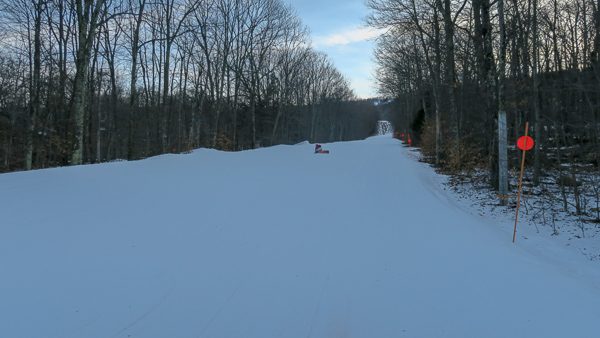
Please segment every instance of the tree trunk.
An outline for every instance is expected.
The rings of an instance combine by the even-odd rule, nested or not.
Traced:
[[[170,52],[172,44],[172,39],[170,38],[169,27],[171,23],[167,22],[167,37],[166,41],[164,67],[163,79],[162,112],[160,120],[160,136],[162,153],[167,153],[168,151],[169,132],[168,127],[170,110],[169,93],[169,84],[170,62]]]
[[[480,80],[483,84],[483,97],[488,131],[491,135],[491,143],[487,145],[490,153],[489,158],[490,181],[494,189],[498,189],[499,176],[498,149],[498,136],[496,135],[498,131],[498,107],[496,101],[497,92],[496,83],[496,73],[493,49],[492,30],[489,0],[473,0],[473,8],[475,27],[474,42],[479,72],[478,70]]]
[[[448,97],[449,109],[448,119],[450,122],[451,137],[452,147],[454,152],[453,156],[459,156],[455,160],[460,161],[460,151],[458,130],[457,111],[455,100],[455,90],[454,86],[455,82],[455,64],[454,41],[454,23],[452,19],[452,10],[450,0],[444,0],[443,7],[440,0],[439,3],[440,10],[443,14],[444,26],[446,56],[445,61],[446,88]]]
[[[41,15],[46,3],[39,0],[34,4],[35,8],[34,17],[34,33],[33,70],[30,92],[30,111],[28,125],[28,130],[26,142],[27,143],[26,166],[25,170],[31,170],[32,168],[34,145],[34,138],[36,118],[39,113],[40,107],[40,84],[41,62]]]
[[[251,93],[250,96],[250,111],[252,126],[252,149],[257,148],[256,129],[256,98],[255,94]]]
[[[135,125],[134,121],[136,121],[137,117],[138,96],[137,89],[137,71],[139,48],[139,38],[143,15],[146,2],[145,0],[140,0],[138,12],[136,19],[136,25],[132,37],[131,54],[132,58],[131,65],[130,100],[129,104],[130,108],[128,123],[127,154],[127,160],[134,160],[134,137],[135,137],[134,133]]]
[[[534,185],[538,186],[541,170],[541,159],[540,161],[541,154],[540,150],[541,132],[540,121],[541,117],[540,110],[540,98],[539,85],[540,87],[538,72],[538,62],[539,58],[538,54],[537,31],[537,0],[533,0],[533,24],[532,33],[533,41],[532,45],[533,49],[532,75],[533,79],[533,95],[534,117],[534,164],[533,181]]]
[[[87,74],[91,55],[92,43],[96,34],[102,8],[104,4],[105,0],[82,0],[76,2],[76,11],[78,22],[78,46],[76,64],[76,73],[74,83],[72,102],[72,114],[75,128],[74,133],[74,147],[71,161],[72,165],[77,165],[82,164],[83,158],[84,125],[85,109],[85,100],[87,85]]]
[[[499,73],[498,80],[498,139],[499,187],[498,193],[499,197],[499,203],[502,207],[508,204],[508,169],[507,146],[507,119],[504,104],[505,74],[506,44],[504,18],[504,0],[498,0],[499,23],[500,35]]]

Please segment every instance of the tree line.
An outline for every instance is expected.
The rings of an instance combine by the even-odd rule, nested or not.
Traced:
[[[371,135],[376,128],[377,112],[371,101],[357,100],[348,81],[324,53],[314,50],[310,45],[309,31],[292,8],[276,0],[56,0],[0,0],[0,172],[125,159],[132,160],[169,152],[183,152],[203,146],[232,151],[305,140],[324,142],[364,138]]]
[[[534,138],[533,161],[533,184],[537,185],[549,171],[558,170],[561,176],[577,176],[576,170],[598,171],[600,154],[600,1],[589,0],[369,0],[365,2],[371,11],[366,21],[370,26],[386,30],[377,43],[376,53],[378,92],[393,100],[395,113],[393,121],[397,129],[412,129],[424,152],[436,165],[444,169],[458,171],[479,166],[488,166],[490,174],[490,182],[499,192],[501,204],[506,204],[508,189],[508,169],[520,166],[520,151],[514,147],[517,138],[524,135],[526,122],[530,122],[529,135]]]

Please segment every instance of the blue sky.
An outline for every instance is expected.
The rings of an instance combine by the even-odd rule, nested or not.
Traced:
[[[363,4],[363,0],[283,0],[283,2],[291,4],[297,12],[302,21],[310,28],[314,48],[327,53],[339,70],[351,80],[352,89],[359,97],[364,98],[377,96],[374,90],[372,75],[372,54],[374,42],[367,40],[375,34],[371,29],[365,28],[363,19],[368,13],[367,9]]]

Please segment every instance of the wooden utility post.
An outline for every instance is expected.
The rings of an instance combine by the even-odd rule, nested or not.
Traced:
[[[508,205],[508,172],[507,139],[507,115],[504,106],[505,72],[506,46],[504,22],[504,4],[503,0],[498,0],[499,23],[500,33],[500,50],[499,59],[498,86],[498,166],[498,177],[499,205],[504,206]]]

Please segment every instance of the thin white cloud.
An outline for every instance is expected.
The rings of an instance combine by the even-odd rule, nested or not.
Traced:
[[[369,28],[362,28],[352,27],[352,28],[336,33],[330,34],[326,36],[315,36],[313,39],[313,43],[315,47],[345,45],[356,42],[365,41],[376,37],[381,34],[380,30]]]

